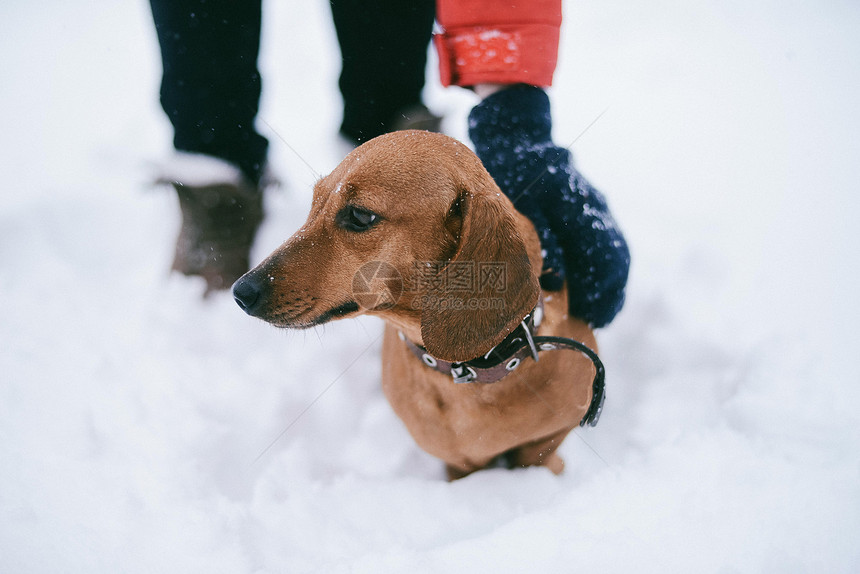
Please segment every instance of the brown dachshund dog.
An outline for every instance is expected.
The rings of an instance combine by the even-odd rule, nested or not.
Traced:
[[[387,399],[420,447],[444,461],[451,479],[503,462],[508,466],[542,465],[559,474],[564,466],[556,451],[564,437],[581,422],[592,400],[592,363],[584,354],[567,352],[541,352],[538,362],[528,356],[499,382],[456,384],[450,375],[433,368],[437,362],[467,361],[484,356],[515,331],[538,304],[541,295],[538,279],[542,261],[538,237],[530,221],[517,212],[470,149],[448,136],[421,131],[401,131],[377,137],[352,151],[333,172],[315,184],[311,210],[305,225],[256,268],[241,277],[232,288],[236,300],[247,313],[282,328],[308,328],[339,318],[370,314],[385,320],[382,384]],[[570,337],[595,350],[593,332],[584,322],[567,316],[565,292],[544,294],[539,335]],[[413,351],[420,346],[425,360]]]

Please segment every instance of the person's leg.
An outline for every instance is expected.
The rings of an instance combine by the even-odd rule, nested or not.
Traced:
[[[258,109],[261,85],[257,64],[260,38],[261,1],[205,0],[150,0],[161,52],[163,71],[161,90],[161,103],[174,128],[174,146],[177,150],[211,155],[237,165],[252,184],[257,184],[263,171],[268,143],[255,129],[254,122]]]
[[[187,275],[202,276],[206,282],[206,293],[227,288],[249,268],[249,251],[263,216],[261,177],[265,166],[268,143],[254,128],[261,88],[260,76],[257,67],[261,20],[261,1],[203,0],[150,0],[161,52],[163,68],[161,103],[174,128],[174,148],[194,155],[179,154],[161,174],[160,181],[172,184],[177,193],[182,216],[182,225],[177,241],[172,268]]]
[[[432,32],[435,10],[435,0],[331,0],[332,12],[342,56],[342,69],[339,84],[344,101],[344,115],[340,132],[359,143],[408,124],[423,119],[438,125],[439,119],[428,113],[421,103],[421,92],[424,86],[427,52]]]

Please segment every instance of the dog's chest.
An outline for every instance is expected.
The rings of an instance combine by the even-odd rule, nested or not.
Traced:
[[[576,425],[580,419],[590,399],[588,385],[578,385],[577,378],[569,376],[572,371],[558,364],[560,358],[549,357],[538,364],[525,364],[515,373],[496,383],[488,384],[471,383],[458,385],[448,376],[426,367],[409,352],[395,334],[387,331],[383,352],[383,389],[393,409],[403,421],[418,444],[433,455],[450,461],[465,458],[475,460],[493,456],[514,447]],[[565,378],[558,375],[566,370],[568,374]]]

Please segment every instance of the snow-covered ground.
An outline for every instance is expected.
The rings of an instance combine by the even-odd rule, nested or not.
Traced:
[[[714,572],[846,573],[860,571],[860,419],[858,219],[860,212],[860,5],[852,1],[814,2],[568,2],[554,101],[557,141],[569,144],[603,111],[607,111],[574,145],[579,167],[605,192],[635,255],[626,310],[599,338],[608,373],[608,401],[599,426],[570,436],[561,449],[569,471],[559,478],[541,469],[481,472],[453,484],[444,481],[440,463],[416,447],[385,401],[378,385],[381,324],[373,319],[339,322],[310,332],[284,333],[243,315],[227,293],[202,302],[201,283],[167,274],[179,213],[169,192],[147,188],[150,162],[166,154],[171,136],[156,101],[160,69],[146,3],[13,1],[0,5],[0,163],[4,188],[0,203],[0,573],[76,572],[335,572]],[[338,141],[337,52],[326,3],[267,1],[262,64],[266,87],[261,120],[286,186],[268,199],[269,215],[254,254],[259,260],[304,220],[315,174],[329,171],[346,151]],[[429,86],[431,106],[446,113],[448,133],[463,138],[471,94]]]

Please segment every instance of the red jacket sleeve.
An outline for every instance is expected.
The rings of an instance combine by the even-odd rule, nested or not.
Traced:
[[[544,87],[551,85],[556,65],[561,21],[561,0],[437,0],[437,20],[443,31],[435,35],[434,40],[439,56],[441,81],[443,85],[471,86],[480,83],[523,83]]]

